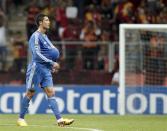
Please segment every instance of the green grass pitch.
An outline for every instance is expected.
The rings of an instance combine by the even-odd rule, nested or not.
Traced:
[[[10,115],[4,115],[0,114],[0,131],[167,131],[167,115],[158,116],[150,115],[128,115],[124,116],[114,115],[64,115],[63,117],[71,118],[75,118],[75,122],[70,126],[63,128],[57,126],[53,115],[27,115],[26,117],[27,123],[30,125],[27,127],[20,127],[16,126],[17,115],[13,115],[9,114]]]

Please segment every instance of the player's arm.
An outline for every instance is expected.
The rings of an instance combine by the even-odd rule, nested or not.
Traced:
[[[37,58],[41,60],[41,61],[49,64],[53,66],[55,62],[47,58],[41,53],[39,43],[39,35],[37,34],[35,34],[35,43],[34,41],[35,45],[34,52],[35,53]]]

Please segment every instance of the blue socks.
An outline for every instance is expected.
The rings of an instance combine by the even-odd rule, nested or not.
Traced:
[[[48,101],[49,107],[51,108],[57,120],[61,118],[62,118],[58,108],[57,102],[54,96],[50,97],[49,96]],[[23,119],[24,119],[24,117],[27,112],[29,105],[30,99],[26,96],[25,96],[22,101],[21,106],[20,116],[19,117]]]
[[[24,117],[27,112],[29,105],[30,99],[26,96],[25,96],[22,101],[21,105],[20,118],[24,119]]]
[[[49,107],[51,108],[57,120],[61,118],[61,115],[58,108],[57,102],[54,96],[50,97],[49,96],[48,101]]]

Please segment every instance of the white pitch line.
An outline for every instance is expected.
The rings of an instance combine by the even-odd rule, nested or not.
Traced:
[[[95,131],[104,131],[102,130],[90,128],[85,128],[73,127],[66,127],[64,128],[69,128],[82,130]]]
[[[69,127],[65,126],[67,127],[58,127],[61,128],[69,128],[79,130],[92,131],[104,131],[102,130],[92,128],[88,128],[76,127]],[[56,127],[52,125],[51,126],[41,125],[40,125],[27,125],[30,127],[46,127],[44,128]],[[17,126],[14,124],[0,124],[0,126]]]

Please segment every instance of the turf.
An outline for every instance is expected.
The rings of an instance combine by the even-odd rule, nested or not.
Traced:
[[[140,115],[136,116],[132,115],[121,116],[117,115],[64,115],[64,117],[70,118],[74,118],[75,120],[74,124],[65,128],[61,128],[57,126],[55,120],[54,116],[50,115],[28,115],[27,114],[26,119],[29,125],[28,127],[20,127],[16,126],[17,115],[2,115],[1,113],[0,118],[0,131],[97,131],[101,130],[106,131],[167,131],[167,127],[166,125],[167,121],[167,117],[166,115],[158,116],[148,116]]]

